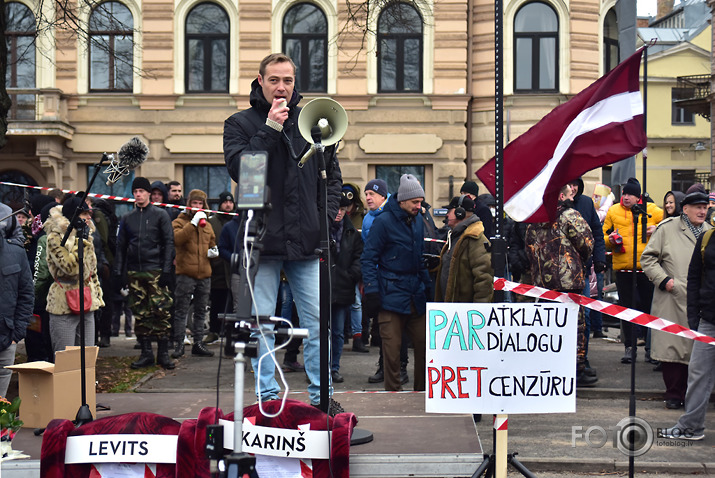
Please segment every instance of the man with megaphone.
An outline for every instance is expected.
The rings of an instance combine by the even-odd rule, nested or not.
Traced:
[[[297,106],[302,98],[295,89],[295,65],[289,57],[281,53],[273,53],[262,60],[257,79],[253,81],[250,97],[251,107],[228,118],[224,125],[224,156],[229,173],[235,182],[239,180],[241,153],[248,151],[264,151],[268,153],[267,185],[269,189],[271,208],[266,220],[266,230],[255,282],[254,306],[259,315],[274,315],[282,269],[291,285],[302,328],[308,328],[309,336],[304,342],[305,369],[310,382],[308,389],[311,405],[320,405],[320,319],[319,258],[316,252],[320,247],[320,221],[337,217],[342,180],[334,145],[327,146],[324,153],[327,195],[327,212],[319,209],[319,165],[316,157],[311,158],[300,168],[297,161],[309,150],[308,142],[300,133],[298,119],[301,109]],[[278,398],[280,388],[275,378],[275,364],[270,360],[263,360],[259,371],[257,358],[252,358],[257,392],[263,401]],[[274,347],[274,339],[271,334],[259,340],[258,358]],[[331,398],[330,409],[331,415],[343,410]]]

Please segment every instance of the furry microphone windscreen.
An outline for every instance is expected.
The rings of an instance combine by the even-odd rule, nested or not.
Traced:
[[[149,150],[146,144],[144,144],[138,137],[134,137],[121,147],[118,152],[119,166],[128,168],[129,170],[133,170],[146,160]]]

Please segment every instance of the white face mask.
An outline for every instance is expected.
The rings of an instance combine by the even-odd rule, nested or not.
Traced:
[[[491,207],[489,208],[492,216],[495,217],[496,217],[496,209]]]

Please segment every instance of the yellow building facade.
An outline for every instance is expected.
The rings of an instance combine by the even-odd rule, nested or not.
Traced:
[[[363,186],[370,178],[386,176],[391,187],[402,172],[414,172],[423,180],[428,202],[438,206],[447,203],[465,179],[476,179],[474,172],[494,154],[494,3],[488,0],[420,0],[397,4],[420,22],[404,26],[393,23],[379,7],[357,20],[367,25],[368,34],[348,22],[347,4],[338,0],[288,1],[118,0],[80,9],[78,17],[89,32],[114,38],[112,62],[101,49],[91,49],[91,38],[78,38],[74,32],[57,30],[54,35],[40,34],[35,46],[32,84],[11,84],[12,99],[25,101],[24,107],[10,114],[9,144],[0,151],[0,179],[19,178],[36,185],[82,190],[102,152],[113,152],[135,135],[149,145],[149,158],[134,173],[153,180],[183,182],[185,191],[194,187],[206,188],[213,199],[227,187],[222,148],[223,121],[234,112],[247,108],[250,89],[262,57],[308,38],[297,20],[290,24],[297,8],[319,12],[324,47],[316,92],[302,90],[304,104],[314,97],[329,96],[344,105],[350,121],[339,154],[344,181]],[[615,0],[504,0],[504,136],[512,140],[607,71],[608,11],[614,19]],[[221,58],[214,64],[202,67],[195,45],[216,33],[221,48],[202,54]],[[126,36],[104,31],[102,21],[93,17],[100,7],[111,12]],[[96,191],[128,196],[127,184],[107,188],[101,175]],[[36,5],[29,0],[17,0],[10,3],[36,14]],[[666,61],[653,59],[652,70],[673,68]],[[307,56],[299,66],[308,68],[316,56]],[[597,170],[586,178],[592,183],[601,177]],[[197,18],[199,12],[209,12],[216,19]],[[393,41],[399,54],[388,51]]]

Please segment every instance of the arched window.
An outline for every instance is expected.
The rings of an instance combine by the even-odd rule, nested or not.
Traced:
[[[230,23],[227,14],[223,8],[213,3],[202,3],[193,8],[188,15],[186,21],[186,61],[185,87],[187,92],[228,92],[229,54],[229,33]]]
[[[422,92],[423,25],[422,18],[416,9],[411,5],[397,2],[387,6],[380,14],[378,21],[378,92]]]
[[[549,5],[539,2],[531,2],[520,8],[515,17],[514,24],[515,49],[514,56],[514,79],[516,92],[554,92],[558,90],[558,48],[558,19],[556,13]]]
[[[313,4],[301,3],[289,8],[283,20],[283,51],[292,59],[296,66],[296,90],[302,92],[327,92],[327,37],[328,27],[326,18],[323,12]]]
[[[604,19],[603,36],[604,70],[604,74],[608,72],[617,66],[619,62],[619,34],[616,14],[614,8],[611,8],[607,13]]]
[[[7,51],[6,88],[34,88],[36,79],[35,33],[36,29],[35,18],[31,10],[22,3],[14,2],[5,3],[5,11],[6,25],[5,38]],[[35,96],[31,94],[14,94],[10,92],[12,104],[9,114],[9,119],[35,119]]]
[[[133,85],[133,17],[128,8],[119,2],[110,1],[101,4],[92,10],[89,22],[89,56],[90,74],[89,87],[90,91],[132,91]]]

